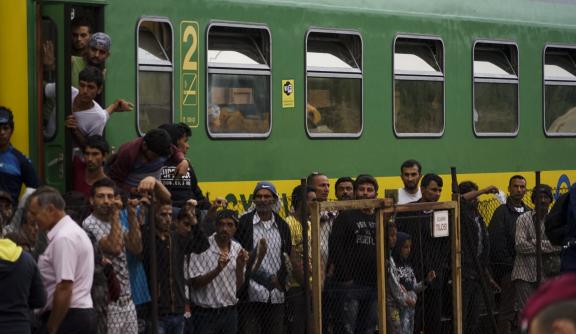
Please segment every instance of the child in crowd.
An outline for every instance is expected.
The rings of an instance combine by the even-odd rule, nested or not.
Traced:
[[[411,264],[408,260],[410,256],[412,244],[412,240],[410,235],[402,232],[397,232],[397,241],[392,252],[392,256],[397,266],[398,279],[402,287],[406,292],[408,302],[404,305],[400,304],[399,307],[401,329],[400,333],[407,334],[412,334],[414,330],[415,307],[417,299],[417,294],[423,291],[436,276],[435,272],[431,271],[427,273],[426,277],[423,281],[418,282]]]
[[[397,226],[392,222],[387,223],[387,233],[389,254],[387,267],[388,271],[387,298],[387,313],[389,328],[389,332],[392,334],[401,334],[401,323],[400,310],[407,307],[410,303],[414,308],[415,304],[415,300],[410,300],[404,288],[400,283],[398,270],[394,259],[391,254],[392,253],[397,241]]]

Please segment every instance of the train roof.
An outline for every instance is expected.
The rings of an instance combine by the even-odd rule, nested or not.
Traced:
[[[576,0],[440,0],[336,0],[316,0],[312,3],[308,0],[232,0],[229,2],[236,2],[249,3],[261,5],[310,8],[327,11],[339,11],[354,14],[370,13],[367,15],[399,15],[420,16],[458,19],[476,21],[491,21],[506,22],[514,24],[538,25],[576,28]]]

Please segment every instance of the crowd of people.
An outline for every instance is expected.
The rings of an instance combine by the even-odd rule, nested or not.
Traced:
[[[89,23],[79,19],[73,25],[72,113],[65,122],[74,139],[72,190],[63,195],[48,185],[42,185],[30,160],[10,144],[15,127],[13,115],[7,107],[0,107],[0,333],[246,333],[372,333],[378,332],[378,294],[375,209],[322,211],[320,215],[320,256],[323,295],[322,306],[323,328],[313,328],[309,296],[311,264],[309,203],[329,200],[330,178],[322,173],[310,173],[305,184],[296,186],[291,195],[292,212],[287,218],[280,215],[281,200],[273,182],[259,181],[252,192],[252,206],[241,214],[228,208],[225,198],[210,201],[202,194],[194,169],[186,157],[191,130],[186,124],[165,124],[121,146],[114,154],[102,134],[112,112],[132,109],[131,103],[119,99],[104,110],[95,100],[102,89],[105,74],[104,61],[110,55],[111,38],[103,33],[93,33]],[[497,333],[507,334],[522,329],[535,333],[576,333],[574,275],[565,274],[538,288],[542,280],[576,269],[576,203],[565,196],[558,214],[547,216],[553,200],[551,187],[542,184],[533,189],[531,199],[537,210],[531,210],[524,202],[527,186],[525,177],[516,175],[509,179],[508,196],[486,225],[478,209],[478,196],[499,192],[493,185],[480,189],[473,181],[460,182],[461,214],[463,317],[464,334],[480,332],[479,317],[490,296],[497,292]],[[451,299],[448,292],[451,281],[451,239],[433,228],[434,211],[399,213],[386,223],[387,246],[386,322],[390,333],[443,333],[450,329],[445,320]],[[420,162],[408,159],[399,168],[404,186],[396,191],[397,204],[438,202],[445,182],[437,173],[423,174]],[[354,178],[347,176],[336,179],[334,190],[337,200],[376,199],[381,189],[375,177],[363,173]],[[52,45],[45,44],[45,65],[53,64]],[[542,252],[542,273],[537,272],[537,248]],[[47,97],[54,95],[54,85],[48,82],[44,90]],[[569,195],[576,199],[575,186]]]

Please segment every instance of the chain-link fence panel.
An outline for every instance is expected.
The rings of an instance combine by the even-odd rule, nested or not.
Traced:
[[[430,210],[399,213],[394,220],[398,232],[395,244],[391,251],[391,263],[395,263],[395,269],[391,267],[391,277],[389,284],[389,291],[400,290],[393,297],[392,325],[398,324],[400,331],[392,326],[392,333],[447,333],[452,332],[452,302],[453,298],[452,275],[452,238],[456,237],[450,231],[449,222],[451,218],[446,210],[436,211]],[[399,287],[394,286],[395,282],[399,282]]]
[[[535,207],[532,190],[528,190],[523,200],[524,206],[516,208],[501,202],[495,198],[478,202],[478,211],[488,226],[488,230],[490,254],[488,266],[492,281],[490,289],[493,296],[494,313],[496,314],[497,327],[506,332],[518,329],[518,312],[522,309],[530,295],[537,287],[540,282],[559,273],[560,267],[560,248],[551,245],[544,232],[545,211],[539,218],[535,213]],[[566,188],[552,189],[553,200],[569,190]],[[485,303],[480,306],[480,312],[482,316],[488,316],[488,308]],[[539,224],[541,244],[537,244],[536,220]],[[537,265],[537,254],[541,254],[541,265]],[[552,200],[549,205],[553,205]]]

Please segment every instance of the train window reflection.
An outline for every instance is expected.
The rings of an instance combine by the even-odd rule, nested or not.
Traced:
[[[554,47],[552,46],[545,49],[544,72],[544,122],[546,134],[550,136],[576,136],[576,47]]]
[[[138,44],[137,48],[138,64],[137,118],[138,130],[142,134],[165,123],[171,123],[173,111],[173,95],[172,28],[169,21],[162,19],[144,19],[138,22]]]
[[[437,137],[442,135],[444,131],[444,75],[443,47],[441,39],[430,37],[425,38],[418,36],[400,36],[395,39],[394,56],[394,131],[398,137]]]
[[[307,37],[306,67],[307,71],[306,92],[306,126],[308,134],[312,137],[357,137],[361,135],[363,122],[362,101],[363,92],[362,81],[362,44],[360,35],[356,32],[323,30],[310,30]]]
[[[475,42],[474,49],[473,71],[474,75],[474,93],[473,124],[476,135],[481,136],[513,136],[517,134],[519,125],[518,104],[518,54],[516,45],[510,43],[492,42]]]
[[[255,26],[237,25],[211,25],[208,30],[208,50],[207,122],[208,131],[212,137],[267,137],[271,130],[271,97],[270,34],[267,28]]]

